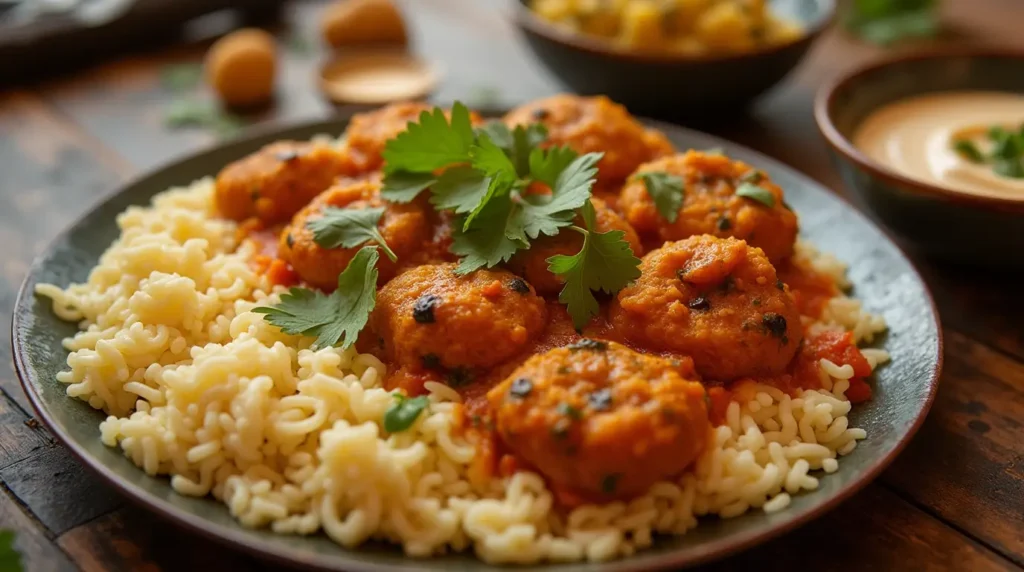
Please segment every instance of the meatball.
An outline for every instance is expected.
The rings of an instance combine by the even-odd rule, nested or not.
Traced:
[[[690,151],[641,165],[636,172],[665,172],[682,178],[685,190],[683,204],[674,223],[660,215],[642,180],[634,176],[623,189],[617,207],[643,238],[660,242],[678,240],[701,234],[738,238],[762,249],[771,261],[777,265],[792,254],[798,229],[797,216],[785,205],[783,192],[767,175],[739,161],[734,161],[722,155]],[[771,195],[772,206],[736,194],[736,189],[744,183],[754,184]]]
[[[432,106],[419,102],[401,102],[388,105],[373,111],[353,115],[345,134],[346,146],[361,171],[370,171],[380,169],[383,165],[382,153],[387,142],[405,130],[410,122],[418,122],[421,112],[433,110]],[[471,112],[470,117],[472,124],[476,125],[482,122],[478,114]],[[450,119],[450,113],[446,111],[446,116]]]
[[[761,250],[736,239],[702,235],[665,245],[647,254],[640,265],[641,277],[633,284],[621,290],[609,308],[609,318],[613,329],[619,336],[645,347],[692,357],[700,374],[713,380],[726,381],[742,377],[775,375],[784,371],[801,343],[802,325],[793,297]]]
[[[532,357],[487,394],[495,416],[496,429],[505,445],[555,484],[592,496],[623,498],[644,493],[654,483],[681,473],[703,451],[710,428],[704,389],[682,362],[638,353],[614,342],[586,339]]]
[[[628,113],[624,107],[603,96],[590,97],[562,94],[534,101],[514,109],[505,116],[504,121],[510,125],[541,123],[548,127],[548,144],[569,146],[579,153],[604,152],[600,163],[596,182],[602,187],[619,184],[642,163],[674,152],[673,146],[663,134],[653,129],[647,129]]]
[[[544,236],[532,242],[529,249],[516,254],[509,262],[510,269],[521,275],[535,287],[537,291],[545,294],[558,293],[565,282],[562,278],[551,273],[548,269],[547,259],[556,255],[574,255],[578,253],[583,243],[583,235],[573,229],[565,228],[556,236]],[[616,230],[621,230],[635,255],[640,256],[642,252],[642,247],[636,232],[621,216],[610,208],[601,199],[592,198],[596,214],[596,231],[601,233]]]
[[[339,275],[363,245],[351,248],[323,248],[314,241],[313,233],[306,225],[311,221],[321,218],[327,207],[358,209],[384,207],[384,211],[376,226],[387,244],[396,255],[398,261],[392,261],[382,252],[377,264],[379,284],[384,284],[396,275],[399,265],[406,265],[418,259],[424,244],[430,240],[433,232],[427,208],[419,201],[407,204],[387,203],[380,198],[381,177],[376,175],[360,179],[341,179],[299,212],[281,233],[278,249],[278,257],[288,262],[302,280],[313,286],[328,290],[336,287]]]
[[[455,273],[456,265],[450,263],[415,267],[399,275],[380,289],[370,323],[381,340],[385,356],[401,366],[412,368],[472,370],[494,366],[524,350],[536,336],[543,331],[546,319],[545,303],[524,280],[506,271],[494,270],[480,270],[461,276]]]
[[[352,164],[347,156],[329,145],[311,142],[281,141],[266,146],[258,151],[228,165],[218,174],[215,186],[215,203],[222,216],[239,221],[255,216],[269,225],[286,221],[320,193],[330,186],[336,177],[353,172]]]

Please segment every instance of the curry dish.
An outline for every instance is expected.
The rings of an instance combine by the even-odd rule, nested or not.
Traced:
[[[460,392],[475,427],[493,427],[499,453],[482,459],[496,464],[503,454],[541,473],[569,497],[626,498],[686,468],[703,448],[709,425],[720,419],[729,382],[751,378],[789,389],[817,386],[818,374],[801,377],[800,362],[828,355],[797,356],[806,336],[792,288],[780,279],[775,264],[798,276],[804,296],[828,298],[839,293],[832,281],[790,261],[797,233],[797,218],[784,201],[784,193],[766,174],[717,153],[677,152],[663,134],[646,128],[610,100],[563,95],[533,102],[509,112],[503,120],[510,126],[540,123],[547,127],[547,145],[564,145],[581,153],[603,151],[595,188],[620,210],[595,197],[597,231],[621,230],[634,254],[643,256],[638,280],[602,302],[602,312],[580,331],[574,331],[556,302],[563,281],[548,269],[548,258],[578,252],[584,237],[569,229],[544,237],[500,267],[459,276],[452,252],[450,214],[433,209],[423,196],[402,205],[381,198],[384,146],[428,107],[401,103],[353,118],[345,149],[280,141],[226,168],[217,179],[217,202],[223,214],[239,220],[266,253],[254,262],[273,271],[278,282],[332,289],[358,248],[322,248],[307,225],[327,207],[384,208],[377,227],[398,260],[380,259],[377,304],[357,347],[382,359],[390,372],[385,385],[411,396],[424,394],[427,381],[445,383]],[[632,173],[663,172],[680,177],[687,190],[674,223],[661,216],[643,182]],[[736,195],[737,187],[752,180],[773,198],[771,206]],[[863,380],[854,378],[859,393],[869,392]],[[714,401],[700,382],[718,390]],[[276,226],[288,214],[293,218],[279,231]],[[314,197],[310,191],[316,185],[326,189]]]
[[[784,510],[794,495],[813,490],[867,434],[847,417],[854,404],[871,398],[869,378],[888,353],[863,346],[886,325],[847,295],[843,264],[798,238],[798,217],[769,173],[711,150],[675,149],[670,139],[604,97],[558,95],[513,108],[504,118],[487,120],[456,102],[449,110],[405,102],[354,116],[341,136],[274,142],[222,168],[219,174],[157,194],[149,205],[130,207],[117,218],[120,234],[82,284],[37,286],[56,314],[81,330],[65,340],[68,368],[55,376],[70,395],[104,412],[99,436],[151,476],[166,475],[175,493],[219,500],[242,526],[298,535],[323,534],[347,549],[374,539],[396,543],[411,557],[470,550],[486,562],[527,564],[622,558],[649,547],[661,536],[685,534],[703,519]]]

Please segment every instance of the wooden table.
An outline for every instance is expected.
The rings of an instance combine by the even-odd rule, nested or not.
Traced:
[[[1020,280],[918,262],[939,304],[946,336],[946,366],[937,400],[919,435],[878,481],[828,515],[780,539],[711,567],[717,570],[750,568],[826,570],[1013,570],[1024,564],[1024,317]],[[122,60],[63,79],[0,94],[0,314],[8,324],[14,295],[31,260],[57,232],[117,184],[173,157],[212,143],[212,136],[200,132],[170,131],[162,125],[163,108],[177,96],[160,84],[159,73],[166,64],[199,61],[202,45]],[[198,566],[216,570],[277,569],[182,531],[134,507],[89,474],[36,423],[10,365],[8,330],[4,327],[0,376],[0,528],[14,528],[29,570],[183,570]],[[490,91],[500,106],[559,91],[557,83],[528,53],[503,15],[505,6],[498,0],[406,0],[405,5],[420,51],[445,64],[447,74],[436,99],[444,102]],[[821,41],[801,69],[745,119],[713,131],[768,153],[843,193],[812,119],[811,99],[823,80],[880,52],[832,31]],[[950,0],[944,8],[958,41],[1023,45],[1024,6],[1019,0]],[[286,49],[278,103],[264,118],[285,121],[326,116],[332,109],[321,100],[311,79],[323,54]],[[287,12],[292,28],[315,40],[315,19],[324,4],[310,1],[292,3]]]

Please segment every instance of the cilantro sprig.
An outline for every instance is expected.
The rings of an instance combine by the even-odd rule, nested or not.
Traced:
[[[323,210],[322,217],[310,220],[306,223],[306,227],[313,233],[313,241],[322,248],[330,249],[339,248],[353,248],[365,242],[370,241],[377,243],[392,262],[397,261],[397,256],[387,244],[377,227],[378,223],[384,212],[385,207],[369,208],[343,208],[329,207]]]
[[[675,223],[683,204],[684,194],[684,183],[681,177],[669,173],[652,171],[639,173],[635,176],[642,181],[659,214],[670,223]]]
[[[264,315],[264,320],[288,334],[316,337],[313,348],[321,348],[339,345],[346,349],[354,344],[360,332],[365,326],[376,302],[376,286],[378,274],[376,267],[379,256],[376,246],[365,246],[359,250],[338,278],[338,288],[330,294],[304,288],[294,287],[280,297],[280,301],[276,305],[256,307],[251,311]]]
[[[15,539],[15,532],[11,530],[5,529],[0,531],[0,572],[22,572],[23,566],[21,555],[14,546]]]
[[[625,234],[621,229],[602,233],[596,232],[596,214],[592,203],[588,200],[580,211],[585,227],[571,226],[572,230],[584,234],[584,243],[579,252],[573,256],[557,255],[547,259],[550,271],[564,279],[565,283],[558,300],[566,305],[576,328],[581,330],[599,311],[599,304],[593,292],[600,291],[613,294],[640,276],[640,259],[635,256],[624,238]]]
[[[937,0],[851,0],[844,16],[844,25],[851,32],[866,41],[879,45],[886,46],[910,39],[930,38],[938,34],[941,28]]]

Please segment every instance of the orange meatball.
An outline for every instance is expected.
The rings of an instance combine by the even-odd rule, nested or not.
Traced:
[[[705,446],[710,428],[704,388],[694,377],[688,362],[640,354],[614,342],[586,339],[533,356],[487,394],[495,416],[496,428],[506,447],[557,485],[593,496],[625,498],[644,493],[652,484],[679,474],[696,459]]]
[[[332,183],[337,176],[354,172],[352,163],[345,154],[326,144],[310,142],[280,141],[266,146],[258,151],[228,165],[218,174],[215,187],[215,203],[222,216],[239,221],[255,216],[268,225],[286,221]]]
[[[604,156],[599,164],[598,186],[619,184],[642,163],[674,152],[673,146],[663,134],[653,129],[647,129],[628,113],[624,107],[603,96],[590,97],[562,94],[531,102],[511,110],[503,120],[510,125],[541,123],[548,128],[548,145],[566,145],[581,154],[592,152],[603,152]]]
[[[399,365],[413,369],[452,369],[472,370],[494,366],[524,350],[534,338],[543,331],[546,319],[545,303],[524,280],[508,272],[499,270],[480,270],[461,276],[455,273],[456,264],[421,265],[399,275],[379,290],[376,307],[371,316],[370,325],[380,338],[385,355]]]
[[[401,102],[388,105],[372,111],[353,115],[344,136],[346,144],[360,170],[369,171],[380,169],[383,165],[382,153],[387,142],[405,130],[410,122],[418,122],[421,112],[434,110],[432,106],[419,102]],[[470,117],[472,124],[477,125],[482,121],[478,114],[471,112]],[[446,112],[446,116],[450,119],[450,112]]]
[[[574,255],[578,253],[583,244],[583,235],[573,229],[565,228],[555,236],[545,236],[533,241],[529,249],[518,253],[509,261],[508,267],[522,276],[540,292],[544,294],[550,294],[560,292],[565,280],[549,272],[547,259],[556,255]],[[596,214],[596,231],[601,233],[616,230],[624,231],[626,240],[635,254],[639,257],[642,253],[642,247],[636,232],[621,216],[610,208],[601,199],[592,198]]]
[[[721,155],[690,151],[685,153],[659,159],[640,166],[636,172],[665,172],[681,178],[685,189],[682,206],[675,221],[671,222],[659,213],[643,181],[635,177],[623,188],[617,206],[642,237],[660,242],[678,240],[701,234],[738,238],[762,249],[771,261],[777,265],[792,254],[798,229],[797,217],[785,204],[783,191],[764,174],[743,163]],[[745,182],[754,183],[773,197],[773,207],[756,200],[736,195],[737,188]]]
[[[377,265],[379,274],[378,283],[383,284],[393,278],[400,265],[408,266],[411,262],[419,260],[424,244],[430,240],[433,231],[428,210],[420,201],[407,204],[388,203],[380,198],[381,178],[377,175],[360,179],[343,179],[321,194],[295,216],[290,224],[281,232],[277,256],[288,262],[302,280],[315,287],[329,289],[336,287],[338,276],[364,244],[351,248],[323,248],[314,241],[313,232],[306,226],[310,221],[322,218],[325,209],[329,207],[355,209],[385,207],[377,226],[386,243],[396,255],[398,261],[391,261],[382,250]]]
[[[781,373],[793,358],[801,342],[802,332],[800,317],[792,296],[760,249],[749,246],[740,240],[703,235],[664,245],[646,255],[641,264],[641,277],[633,284],[621,290],[609,309],[609,318],[615,332],[626,339],[649,348],[691,356],[700,374],[714,380],[725,381],[743,377],[769,376]]]

